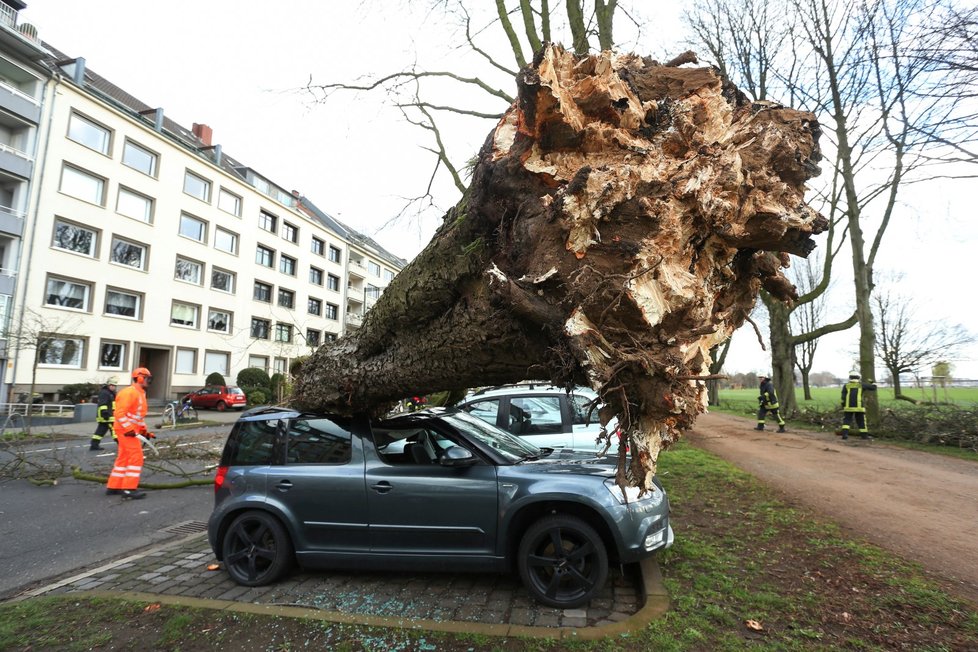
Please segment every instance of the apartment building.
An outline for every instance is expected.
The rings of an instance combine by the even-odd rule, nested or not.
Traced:
[[[161,108],[149,107],[91,70],[83,58],[69,58],[47,44],[49,73],[41,115],[36,122],[37,150],[23,234],[23,246],[7,337],[9,360],[5,381],[11,398],[31,385],[53,401],[62,386],[120,376],[124,385],[130,369],[144,365],[155,375],[149,397],[166,401],[202,384],[214,370],[231,379],[248,366],[286,374],[290,361],[358,326],[372,294],[379,293],[406,263],[313,206],[311,202],[223,152],[209,126],[195,123],[190,131],[169,119]]]

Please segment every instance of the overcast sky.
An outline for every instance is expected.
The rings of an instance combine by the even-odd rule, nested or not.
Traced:
[[[136,0],[29,0],[20,20],[36,25],[40,38],[72,57],[84,57],[93,70],[188,128],[195,122],[208,124],[224,151],[289,190],[299,190],[327,212],[376,239],[394,254],[410,260],[427,243],[436,226],[436,219],[388,224],[409,198],[423,193],[431,171],[431,155],[422,149],[429,142],[378,94],[333,94],[326,103],[315,103],[303,89],[309,82],[346,81],[399,70],[415,60],[431,69],[462,61],[467,54],[449,47],[454,38],[449,26],[437,16],[418,10],[429,3],[383,0],[354,1],[292,0],[276,3],[247,0],[179,0],[163,3]],[[978,226],[974,205],[978,183],[957,181],[923,184],[907,192],[885,240],[878,266],[882,277],[903,273],[900,289],[913,296],[922,318],[947,320],[978,332],[975,262],[978,258]],[[661,3],[656,9],[658,23],[630,44],[639,52],[661,58],[681,52],[679,3]],[[853,330],[823,339],[814,368],[846,375],[855,363],[857,332]],[[771,365],[748,324],[735,337],[727,371],[767,371]],[[493,124],[450,130],[454,149],[464,159],[475,154]],[[852,311],[849,256],[844,253],[833,297],[833,314],[844,317]],[[955,376],[978,378],[978,348],[973,346],[955,365]],[[445,178],[435,188],[435,202],[445,210],[457,201],[458,193]]]

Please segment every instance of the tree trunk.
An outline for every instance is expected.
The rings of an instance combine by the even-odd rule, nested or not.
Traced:
[[[818,172],[818,125],[813,115],[767,103],[754,105],[710,68],[672,68],[632,55],[577,56],[557,46],[546,46],[517,78],[518,97],[481,148],[466,195],[447,215],[429,245],[393,281],[356,332],[316,351],[298,372],[291,402],[299,408],[382,413],[392,401],[411,395],[535,379],[593,387],[603,399],[602,424],[617,416],[630,452],[619,457],[618,482],[651,490],[657,455],[705,409],[709,352],[744,322],[762,286],[780,300],[791,299],[794,289],[780,272],[789,252],[807,256],[827,222],[803,202],[804,182]]]
[[[782,416],[792,415],[797,407],[794,379],[795,355],[795,345],[790,328],[790,308],[782,301],[763,295],[763,299],[769,315],[769,328],[773,382],[780,402]]]

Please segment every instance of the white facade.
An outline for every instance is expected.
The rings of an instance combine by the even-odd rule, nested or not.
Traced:
[[[216,151],[160,128],[160,114],[143,116],[63,76],[49,82],[49,100],[45,106],[12,320],[9,329],[6,380],[10,397],[29,388],[37,348],[36,389],[52,400],[63,385],[90,382],[100,384],[115,374],[125,386],[132,368],[145,365],[154,375],[150,398],[167,401],[203,384],[208,373],[218,371],[232,384],[239,370],[255,366],[286,373],[290,359],[312,352],[307,336],[324,343],[357,325],[368,300],[363,293],[367,286],[383,289],[400,268],[396,258],[373,255],[358,247],[353,257],[363,262],[349,275],[350,244],[339,234],[295,207],[295,198],[248,168],[227,169],[229,161]]]

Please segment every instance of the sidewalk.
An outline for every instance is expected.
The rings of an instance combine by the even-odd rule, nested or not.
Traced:
[[[532,600],[515,575],[419,573],[332,570],[308,572],[296,570],[283,581],[266,587],[242,587],[233,582],[222,569],[207,570],[215,561],[204,534],[198,533],[17,596],[14,600],[64,594],[117,598],[290,617],[301,617],[340,623],[501,636],[595,639],[639,630],[668,609],[668,599],[654,557],[626,569],[625,575],[613,568],[605,589],[584,608],[562,610],[546,607]],[[201,529],[205,524],[188,523],[184,529]]]

